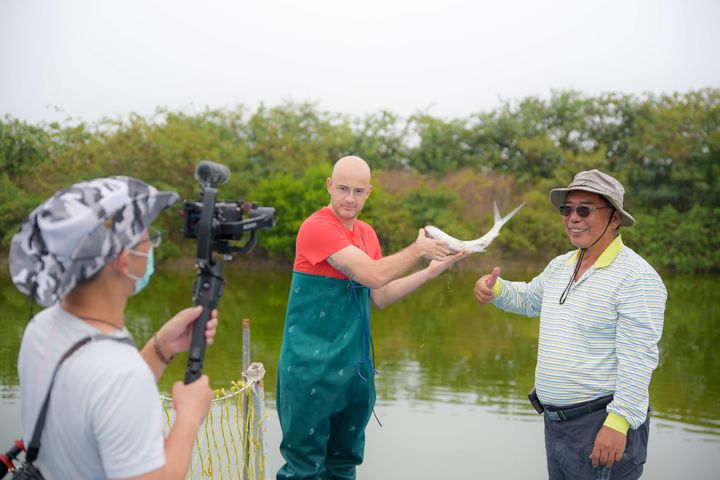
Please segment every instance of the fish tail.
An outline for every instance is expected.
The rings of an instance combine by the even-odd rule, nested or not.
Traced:
[[[525,202],[523,202],[523,203],[510,212],[510,213],[500,220],[496,209],[496,212],[495,223],[502,222],[503,224],[512,218],[525,204]]]
[[[493,200],[494,214],[494,223],[496,224],[501,221],[502,221],[502,217],[501,217],[499,209],[495,200]]]

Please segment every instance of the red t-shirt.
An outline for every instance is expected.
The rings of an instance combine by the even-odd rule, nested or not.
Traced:
[[[299,272],[343,279],[348,278],[325,261],[330,256],[348,246],[353,245],[363,251],[371,258],[375,260],[382,258],[381,249],[376,234],[370,225],[360,220],[355,220],[353,231],[348,230],[337,218],[329,207],[324,207],[307,218],[300,227],[296,242],[296,255],[293,269]]]

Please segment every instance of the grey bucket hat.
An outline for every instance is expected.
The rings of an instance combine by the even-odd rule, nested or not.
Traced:
[[[129,177],[117,176],[80,182],[58,192],[34,210],[23,222],[11,241],[9,256],[9,267],[13,282],[20,291],[45,307],[50,306],[69,292],[81,281],[91,277],[119,255],[122,250],[137,243],[142,233],[159,213],[177,201],[179,197],[175,192],[160,191],[142,181]]]
[[[557,209],[565,202],[568,192],[575,190],[581,190],[599,194],[605,198],[621,214],[621,226],[631,226],[635,225],[636,221],[628,212],[623,209],[623,200],[625,191],[621,183],[614,178],[596,169],[587,171],[583,171],[577,174],[567,188],[557,188],[550,191],[549,198],[551,202]]]

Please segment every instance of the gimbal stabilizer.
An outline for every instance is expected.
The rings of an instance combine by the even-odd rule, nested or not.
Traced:
[[[194,323],[185,378],[185,385],[190,383],[201,376],[205,349],[205,330],[212,311],[218,304],[224,288],[223,263],[212,258],[213,250],[228,258],[234,253],[250,253],[257,243],[256,230],[263,228],[269,228],[275,226],[275,209],[270,207],[262,207],[242,201],[222,202],[216,201],[218,185],[226,182],[229,176],[229,169],[223,165],[204,160],[197,165],[195,177],[200,183],[202,202],[185,201],[183,206],[184,226],[183,230],[185,238],[197,238],[197,272],[193,290],[194,303],[203,307],[201,315]],[[236,246],[229,243],[234,240],[240,240],[247,231],[251,236],[243,246]],[[249,217],[243,220],[243,211]]]

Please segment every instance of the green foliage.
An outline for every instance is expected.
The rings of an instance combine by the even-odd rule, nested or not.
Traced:
[[[408,211],[412,222],[417,228],[434,223],[441,222],[444,227],[451,231],[456,235],[462,237],[470,233],[466,231],[460,231],[461,228],[452,229],[453,223],[457,220],[455,212],[458,210],[459,198],[454,192],[446,191],[440,188],[431,191],[424,188],[422,188],[411,192],[403,197],[403,203],[404,209]]]
[[[466,141],[467,131],[463,121],[444,121],[424,114],[411,117],[410,121],[420,141],[420,145],[412,151],[410,165],[424,173],[444,174],[455,170],[459,167],[469,164],[468,157],[470,153],[470,146]]]
[[[398,116],[390,112],[384,111],[375,114],[369,115],[359,120],[354,121],[352,125],[353,139],[350,152],[355,152],[363,157],[373,169],[384,168],[400,168],[407,165],[410,153],[406,143],[409,134],[407,125],[403,123]]]
[[[332,171],[329,167],[316,166],[311,168],[302,177],[295,177],[287,174],[273,177],[260,181],[252,193],[252,199],[264,206],[273,206],[276,210],[276,226],[270,231],[262,233],[262,247],[272,256],[293,258],[295,250],[295,239],[299,228],[306,217],[329,203],[329,195],[325,187],[325,181]]]
[[[48,155],[48,134],[42,126],[32,126],[6,115],[4,119],[0,124],[0,171],[12,175],[29,174],[35,166],[45,161]]]
[[[641,255],[653,266],[687,272],[717,270],[720,263],[720,239],[716,234],[720,229],[720,208],[712,208],[696,205],[686,212],[678,212],[673,206],[667,205],[661,209],[650,214],[636,214],[637,225],[622,231],[624,241]]]
[[[305,217],[328,202],[324,182],[334,162],[343,155],[357,154],[369,161],[376,179],[379,173],[395,175],[394,185],[377,182],[361,216],[375,227],[385,252],[393,253],[413,241],[419,227],[431,223],[460,238],[473,238],[490,228],[492,198],[506,211],[522,201],[528,202],[492,247],[496,256],[541,263],[570,248],[556,214],[546,199],[552,187],[567,185],[576,172],[596,167],[617,177],[626,186],[626,207],[640,220],[637,227],[623,231],[627,241],[657,267],[688,271],[720,270],[715,236],[720,198],[720,89],[706,89],[684,94],[632,96],[612,93],[590,98],[574,91],[556,91],[547,99],[530,97],[461,119],[448,120],[421,113],[404,119],[386,110],[359,118],[322,111],[312,104],[287,102],[272,108],[262,106],[252,113],[240,106],[231,110],[210,110],[195,114],[160,110],[147,119],[134,114],[126,119],[104,119],[93,125],[60,123],[31,125],[5,115],[0,121],[0,247],[7,249],[10,237],[30,210],[53,192],[81,179],[120,174],[138,177],[160,188],[178,191],[184,198],[198,198],[198,186],[192,175],[199,160],[208,159],[228,165],[233,175],[220,190],[221,199],[246,199],[277,208],[278,227],[262,233],[261,247],[274,257],[293,257],[295,232]],[[168,235],[167,258],[188,253],[189,247],[181,241],[177,217],[163,214],[158,221]]]
[[[413,224],[410,212],[398,203],[398,196],[389,193],[376,183],[373,187],[372,192],[365,205],[362,215],[363,220],[372,225],[378,236],[384,255],[395,253],[408,245],[417,237],[417,233],[420,226],[416,228]]]
[[[331,165],[335,160],[348,153],[353,140],[347,120],[342,117],[318,110],[311,104],[296,104],[290,103],[279,107],[268,109],[262,106],[251,116],[246,126],[246,135],[244,140],[249,148],[247,169],[243,174],[251,181],[280,174],[302,175],[308,167],[319,164]]]
[[[500,236],[496,241],[503,247],[499,250],[508,256],[515,257],[528,261],[537,260],[544,264],[556,256],[573,248],[569,242],[562,226],[560,217],[555,209],[550,205],[547,195],[548,187],[544,186],[551,182],[541,182],[541,184],[528,189],[522,198],[527,202],[524,206],[503,229]]]
[[[384,253],[388,254],[396,252],[412,243],[417,237],[419,229],[427,225],[433,224],[454,235],[467,238],[469,234],[468,229],[459,218],[459,198],[456,193],[439,188],[430,191],[424,183],[417,188],[406,190],[400,194],[390,195],[379,186],[375,186],[363,212],[363,218],[374,227],[383,246]]]
[[[33,208],[43,200],[33,195],[28,195],[12,181],[6,173],[0,173],[0,239],[5,246],[9,245],[12,236],[20,225],[21,222]]]

